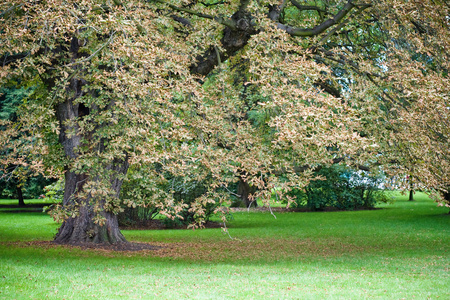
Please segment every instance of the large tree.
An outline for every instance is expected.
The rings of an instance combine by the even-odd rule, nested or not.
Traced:
[[[302,187],[311,179],[314,166],[345,160],[351,163],[382,163],[380,158],[404,166],[403,137],[393,129],[396,157],[388,153],[390,142],[382,139],[391,128],[384,117],[396,109],[395,118],[409,111],[403,97],[411,97],[410,90],[418,84],[422,92],[427,82],[410,83],[407,75],[408,65],[395,63],[403,56],[418,71],[425,66],[427,79],[439,81],[439,98],[429,94],[421,95],[424,105],[430,100],[448,121],[448,99],[444,95],[447,76],[444,57],[448,46],[448,33],[441,29],[448,26],[448,6],[430,1],[424,4],[399,1],[334,1],[219,1],[30,1],[11,0],[0,5],[2,24],[0,31],[1,82],[19,77],[24,84],[38,86],[24,107],[20,119],[16,124],[8,123],[0,146],[8,143],[8,137],[23,129],[33,134],[26,153],[17,146],[11,159],[19,160],[21,153],[33,154],[36,170],[64,169],[65,191],[62,209],[55,214],[64,221],[55,240],[62,243],[94,242],[105,243],[126,242],[118,228],[116,214],[121,209],[120,188],[130,165],[145,166],[154,182],[165,181],[167,173],[177,176],[189,175],[197,180],[209,178],[210,188],[189,209],[199,217],[212,198],[223,200],[229,183],[238,179],[259,189],[259,196],[270,198],[271,190],[284,191],[295,185]],[[155,183],[152,199],[169,215],[175,215],[183,209],[182,205],[176,205],[170,192],[158,190]],[[436,52],[422,53],[423,48],[415,49],[423,25],[431,39],[440,35],[444,42],[431,46]],[[426,126],[417,126],[409,116],[405,122],[424,137]],[[436,64],[406,55],[413,52],[428,55]],[[146,204],[135,199],[125,199],[128,205]],[[447,142],[444,131],[434,146]],[[401,41],[404,29],[411,35],[411,40]],[[427,18],[410,13],[417,10],[424,11]],[[52,142],[55,134],[59,135],[59,143]],[[6,156],[2,164],[11,163]]]

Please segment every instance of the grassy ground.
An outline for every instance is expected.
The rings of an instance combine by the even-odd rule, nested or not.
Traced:
[[[54,202],[48,198],[45,198],[41,199],[24,199],[24,203],[27,205],[46,205],[53,204]],[[3,206],[12,205],[18,205],[18,200],[14,199],[0,199],[0,210]]]
[[[395,204],[381,205],[382,209],[367,211],[315,213],[276,213],[277,219],[266,212],[240,212],[234,214],[234,220],[228,225],[233,241],[219,229],[143,231],[133,230],[123,232],[129,241],[148,242],[163,247],[159,250],[130,253],[116,253],[99,250],[84,250],[53,245],[43,242],[51,240],[58,227],[47,215],[36,212],[14,213],[0,210],[0,299],[85,299],[89,298],[108,299],[350,299],[450,299],[450,217],[447,209],[438,207],[423,194],[416,194],[416,202],[410,202],[397,194]]]

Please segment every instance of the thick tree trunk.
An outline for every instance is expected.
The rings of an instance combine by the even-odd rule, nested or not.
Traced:
[[[65,207],[71,207],[79,202],[79,211],[76,217],[71,217],[64,221],[57,234],[54,240],[57,243],[69,244],[90,243],[96,243],[115,244],[127,242],[119,229],[117,216],[110,212],[104,211],[100,214],[105,220],[104,224],[100,225],[94,222],[95,213],[93,205],[90,202],[91,198],[81,199],[75,197],[83,191],[83,187],[88,179],[87,175],[82,175],[67,171],[65,177],[65,190],[63,203]],[[127,161],[117,161],[111,165],[118,174],[125,174],[128,168]],[[115,192],[117,197],[119,195],[122,182],[116,178],[111,181],[111,187]],[[104,205],[104,203],[99,204]]]
[[[75,215],[65,220],[59,230],[54,240],[57,243],[69,244],[92,243],[101,243],[110,244],[125,243],[126,240],[119,230],[117,215],[105,210],[106,199],[92,198],[92,195],[84,190],[86,183],[101,180],[90,174],[72,172],[70,164],[65,171],[65,187],[63,203],[63,207],[69,211],[76,211]],[[78,150],[88,143],[90,148],[94,148],[100,153],[105,150],[103,146],[105,141],[97,141],[92,139],[93,131],[81,134],[69,134],[73,132],[81,132],[76,122],[90,113],[92,109],[75,100],[84,95],[82,87],[87,83],[81,79],[72,78],[68,90],[68,94],[73,96],[57,105],[56,113],[60,126],[59,140],[67,157],[73,162],[77,160],[80,154]],[[102,182],[114,192],[114,197],[119,197],[122,181],[118,178],[126,174],[128,167],[127,158],[117,158],[101,167],[110,178]],[[95,222],[99,215],[104,219],[102,223]],[[76,39],[72,43],[76,49]],[[73,50],[75,57],[77,49]]]
[[[24,200],[22,190],[20,186],[18,185],[16,185],[16,188],[18,200],[18,205],[21,207],[26,206],[26,203],[25,205]]]
[[[240,180],[238,186],[238,191],[237,191],[241,198],[241,200],[245,205],[247,207],[252,207],[250,206],[257,207],[257,202],[256,200],[252,201],[250,201],[249,196],[250,194],[255,192],[255,188],[250,186],[247,182],[241,179]]]

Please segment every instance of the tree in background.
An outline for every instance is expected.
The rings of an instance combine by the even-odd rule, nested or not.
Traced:
[[[24,198],[37,198],[42,194],[44,186],[49,184],[53,181],[39,174],[37,175],[32,172],[28,166],[28,163],[24,162],[21,164],[8,164],[3,171],[0,171],[0,196],[2,197],[18,199],[19,206],[25,206]],[[7,122],[16,122],[18,118],[17,115],[21,105],[25,102],[26,97],[30,94],[32,88],[16,88],[17,83],[11,82],[0,89],[0,120]],[[8,148],[4,148],[0,153],[1,156],[7,156],[14,149]],[[16,139],[22,139],[25,132],[21,136],[17,136]]]
[[[0,147],[14,148],[14,154],[1,159],[3,166],[31,155],[35,171],[54,173],[64,169],[65,191],[62,208],[54,215],[64,221],[54,241],[62,243],[94,242],[103,243],[126,242],[118,228],[116,214],[123,209],[119,196],[122,183],[128,176],[143,176],[140,172],[128,173],[129,166],[146,169],[145,175],[151,180],[150,193],[141,193],[142,197],[123,200],[130,206],[151,202],[161,207],[164,214],[175,217],[187,209],[200,224],[209,203],[227,201],[227,186],[239,179],[257,189],[255,195],[267,200],[275,188],[281,193],[290,190],[293,185],[303,187],[312,179],[315,166],[331,164],[337,159],[353,164],[384,164],[394,162],[399,170],[404,166],[403,138],[389,120],[413,121],[397,117],[407,112],[408,105],[398,104],[409,92],[408,85],[424,92],[427,82],[408,83],[407,64],[395,64],[400,58],[415,62],[410,56],[397,56],[406,48],[395,40],[407,28],[412,36],[421,35],[408,25],[417,19],[404,9],[402,1],[317,1],[303,4],[296,1],[235,1],[225,2],[169,1],[72,1],[32,2],[16,0],[0,4],[3,25],[0,31],[1,82],[20,77],[24,83],[37,85],[16,122],[4,122]],[[160,189],[173,179],[188,175],[191,181],[208,181],[208,188],[189,205],[175,201],[176,189]],[[426,14],[440,12],[426,25],[442,34],[444,42],[449,35],[440,28],[448,26],[448,6],[431,2],[423,4],[407,2],[413,12],[424,7]],[[31,133],[29,139],[11,147],[11,139],[19,130]],[[232,68],[244,63],[245,80],[237,85]],[[424,103],[445,104],[445,97],[423,94]],[[435,72],[441,83],[437,92],[442,96],[447,74]],[[392,132],[393,146],[384,138]],[[413,70],[420,70],[420,63],[413,63]],[[395,147],[395,160],[389,150]],[[444,52],[429,52],[442,57]],[[411,130],[419,127],[410,121]],[[402,90],[393,86],[397,81]],[[56,134],[60,143],[53,142]]]
[[[406,182],[405,189],[417,187],[432,189],[448,194],[450,185],[450,139],[449,122],[450,108],[449,55],[450,46],[449,21],[450,5],[444,1],[394,1],[394,3],[379,3],[373,14],[380,22],[382,54],[374,63],[378,71],[367,75],[369,80],[358,88],[361,101],[360,107],[366,107],[364,110],[368,119],[367,132],[376,137],[382,155],[378,160],[383,166],[387,174],[408,176],[410,181]],[[374,64],[365,63],[363,69],[374,70]],[[374,105],[365,105],[369,102]]]
[[[0,89],[0,120],[11,121],[17,120],[17,113],[18,107],[22,104],[22,100],[28,93],[25,88],[17,89],[5,86]],[[17,198],[19,206],[25,206],[22,189],[23,185],[23,180],[18,180],[25,177],[19,175],[20,168],[13,164],[11,164],[6,167],[6,172],[0,172],[0,182],[1,196],[12,197]],[[6,155],[5,151],[9,150],[4,148],[2,155]]]

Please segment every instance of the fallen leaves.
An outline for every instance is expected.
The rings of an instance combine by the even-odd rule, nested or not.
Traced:
[[[120,255],[119,252],[127,256],[146,256],[180,260],[210,262],[237,261],[255,262],[268,261],[276,262],[281,260],[299,260],[312,256],[324,258],[359,253],[364,252],[364,247],[357,246],[339,241],[330,240],[325,243],[314,241],[310,239],[272,239],[253,238],[251,239],[218,241],[214,242],[209,241],[164,243],[160,242],[142,243],[131,243],[118,246],[91,245],[83,244],[71,246],[69,245],[59,245],[48,241],[14,242],[6,243],[9,245],[13,245],[17,247],[36,247],[47,250],[56,248],[69,249],[81,249],[88,254],[111,256]]]

